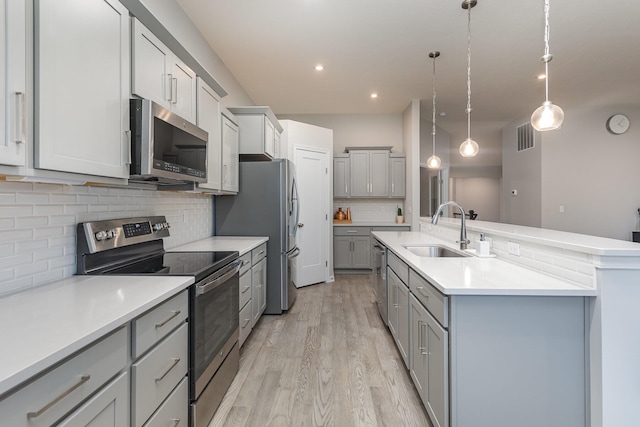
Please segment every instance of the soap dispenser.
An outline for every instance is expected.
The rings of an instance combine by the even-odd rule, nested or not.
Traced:
[[[485,239],[485,235],[484,233],[480,233],[480,239],[477,243],[477,246],[476,251],[479,256],[490,256],[490,242]]]

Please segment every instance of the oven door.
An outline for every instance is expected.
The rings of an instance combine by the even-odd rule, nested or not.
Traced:
[[[237,260],[192,286],[190,302],[190,340],[190,396],[192,401],[198,398],[218,369],[238,339],[239,314],[238,310],[239,298],[239,270],[241,262]]]

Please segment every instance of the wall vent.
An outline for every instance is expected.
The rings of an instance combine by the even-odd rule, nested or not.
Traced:
[[[530,123],[527,123],[522,125],[517,128],[517,150],[518,152],[534,148],[534,137],[535,135],[533,127]]]

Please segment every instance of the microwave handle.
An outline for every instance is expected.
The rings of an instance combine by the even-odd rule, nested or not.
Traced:
[[[173,87],[173,78],[172,74],[168,74],[166,75],[167,79],[165,87],[165,100],[170,102],[172,101]]]

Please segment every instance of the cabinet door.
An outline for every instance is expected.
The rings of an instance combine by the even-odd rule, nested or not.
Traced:
[[[171,110],[186,120],[196,123],[196,108],[197,86],[196,82],[197,78],[195,73],[185,64],[176,57],[172,55],[171,76]]]
[[[345,198],[349,197],[349,157],[336,157],[333,161],[334,174],[333,191],[333,198]]]
[[[426,335],[426,310],[415,297],[411,294],[410,302],[410,375],[425,407],[427,403],[426,396],[427,373],[428,359]]]
[[[367,151],[355,150],[350,152],[350,195],[358,197],[369,197],[369,152]]]
[[[334,269],[347,269],[352,267],[352,253],[351,251],[352,241],[351,237],[345,236],[334,236]]]
[[[147,28],[136,19],[133,19],[132,67],[132,93],[142,98],[149,99],[168,109],[170,108],[170,73],[172,52]]]
[[[0,86],[0,139],[0,164],[22,166],[26,164],[26,104],[26,38],[26,13],[24,0],[0,0],[0,22],[3,29],[0,33]]]
[[[409,318],[410,314],[409,307],[409,289],[401,280],[398,286],[398,300],[397,298],[398,311],[397,336],[396,343],[407,368],[410,366],[409,345]]]
[[[353,242],[352,247],[352,267],[355,268],[366,269],[371,268],[371,245],[369,236],[355,236],[351,238]]]
[[[427,313],[426,322],[426,343],[428,358],[426,393],[426,408],[435,427],[445,427],[449,425],[449,393],[448,340],[448,332],[441,327],[434,318]]]
[[[274,124],[265,116],[264,119],[265,128],[264,137],[264,152],[273,158],[275,158],[275,133],[276,133]]]
[[[265,257],[251,268],[252,280],[252,298],[251,302],[252,306],[252,328],[254,327],[266,307],[266,258]]]
[[[402,286],[402,282],[392,269],[387,268],[388,292],[388,325],[391,333],[395,340],[397,340],[398,332],[398,317],[399,307],[398,302],[399,298],[398,291],[399,286]]]
[[[404,198],[406,195],[406,158],[390,158],[390,176],[391,180],[390,185],[390,197],[395,197]]]
[[[369,152],[369,197],[387,197],[389,194],[388,186],[389,180],[389,151],[383,150],[373,150]]]
[[[237,193],[239,189],[239,133],[238,126],[226,117],[222,115],[222,178],[222,188],[224,192]]]
[[[65,427],[86,427],[88,426],[105,427],[109,426],[116,427],[124,426],[129,424],[129,386],[127,372],[123,373],[106,386],[74,412],[62,421],[58,426]]]
[[[39,168],[119,178],[127,178],[129,171],[128,165],[129,151],[128,134],[129,130],[130,34],[129,12],[118,0],[58,0],[54,1],[36,0],[35,16],[36,34],[35,70],[36,82],[36,125],[35,166]]]
[[[221,122],[219,99],[213,90],[200,79],[198,79],[198,92],[197,125],[208,133],[207,157],[207,182],[198,184],[199,187],[215,190],[222,190],[222,133],[220,128]]]

